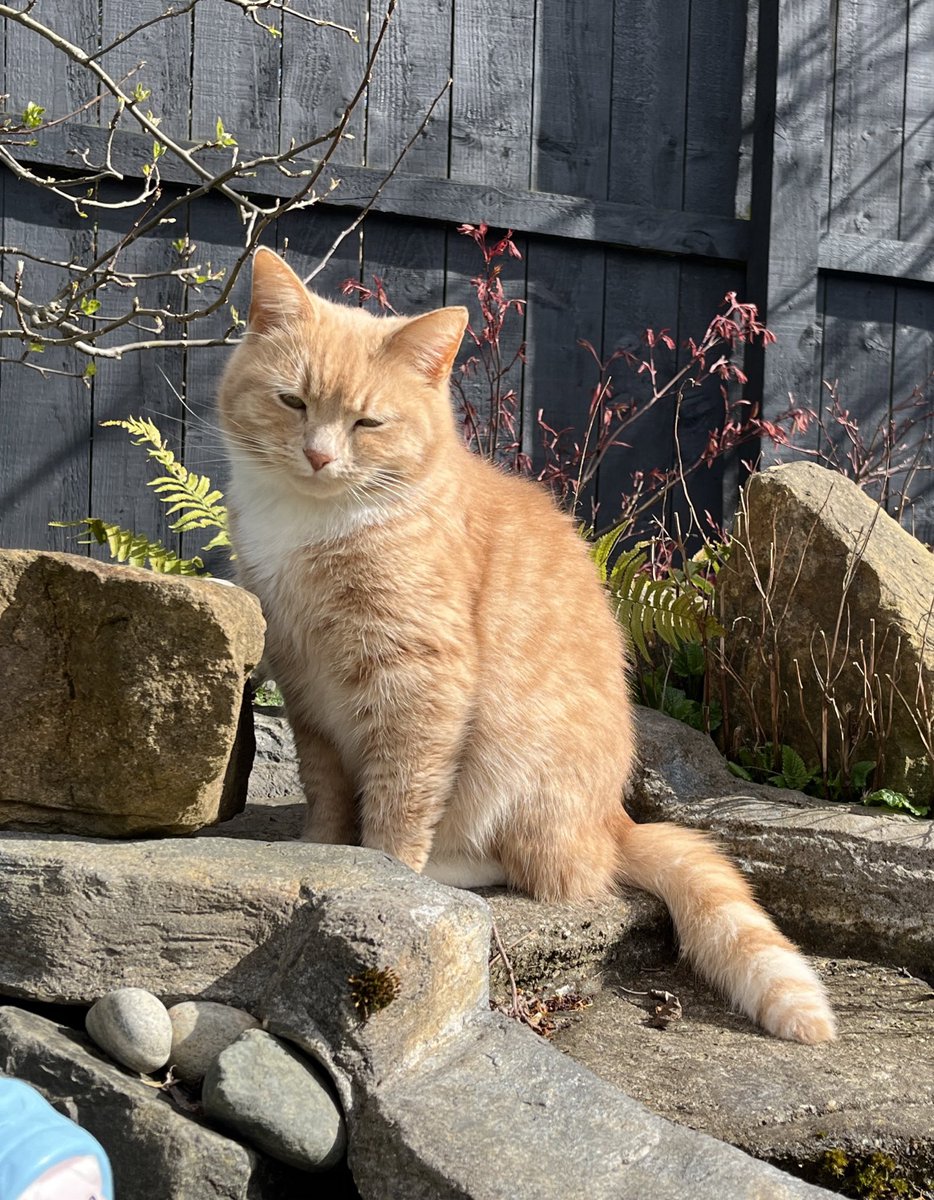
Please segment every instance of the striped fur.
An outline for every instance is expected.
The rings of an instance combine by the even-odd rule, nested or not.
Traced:
[[[417,319],[380,318],[311,297],[281,259],[262,251],[255,260],[249,335],[234,354],[220,388],[220,413],[232,463],[231,522],[243,582],[260,596],[269,626],[267,657],[283,690],[296,738],[309,808],[306,838],[326,842],[357,842],[389,852],[412,868],[461,887],[501,881],[541,899],[578,901],[608,895],[622,882],[659,894],[670,907],[685,954],[741,1010],[778,1036],[813,1043],[834,1037],[834,1023],[823,990],[807,964],[755,903],[742,875],[700,834],[669,825],[636,825],[620,804],[634,754],[623,642],[581,540],[541,488],[498,471],[463,449],[448,399],[448,375],[467,319],[463,309],[443,309]],[[301,411],[280,395],[304,400]]]

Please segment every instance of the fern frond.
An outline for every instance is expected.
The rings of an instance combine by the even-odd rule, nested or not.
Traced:
[[[157,540],[151,540],[142,535],[96,518],[85,518],[77,521],[65,522],[49,522],[53,526],[63,528],[76,528],[83,527],[90,536],[79,540],[79,544],[92,544],[107,545],[111,557],[118,562],[141,568],[148,566],[154,571],[160,573],[193,576],[205,573],[202,559],[196,556],[186,559],[180,558]]]
[[[702,642],[719,633],[719,627],[711,615],[706,588],[697,587],[692,577],[655,579],[645,570],[648,563],[648,543],[643,542],[619,553],[612,567],[607,572],[606,563],[620,535],[618,531],[611,531],[600,539],[604,544],[600,549],[603,566],[598,564],[603,580],[615,602],[617,617],[641,657],[647,661],[651,660],[650,644],[658,638],[676,649],[686,642]],[[613,542],[609,540],[615,532],[616,538]]]
[[[167,507],[166,517],[176,517],[169,525],[173,532],[181,533],[207,528],[220,531],[204,549],[230,546],[227,525],[227,508],[219,502],[223,499],[223,492],[213,488],[210,478],[188,470],[176,457],[166,444],[161,433],[153,423],[143,418],[103,421],[102,425],[122,427],[132,436],[134,445],[146,447],[147,454],[167,472],[151,480],[149,484]]]

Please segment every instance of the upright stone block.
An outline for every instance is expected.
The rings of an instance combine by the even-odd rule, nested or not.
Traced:
[[[0,560],[0,827],[109,836],[149,833],[187,833],[234,814],[243,807],[253,751],[252,715],[244,700],[246,679],[263,652],[264,623],[257,600],[244,590],[211,582],[104,564],[76,555],[4,550]]]

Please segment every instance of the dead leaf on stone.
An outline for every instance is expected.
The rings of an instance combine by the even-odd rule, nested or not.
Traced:
[[[651,1014],[644,1023],[650,1027],[665,1030],[671,1023],[683,1019],[683,1009],[678,996],[665,990],[653,989],[639,991],[616,985],[618,990],[624,994],[626,998],[636,997],[630,1002],[644,1008],[651,1008]]]
[[[652,1016],[648,1018],[646,1023],[652,1027],[666,1030],[671,1022],[681,1020],[683,1015],[682,1006],[678,997],[665,991],[663,1001],[657,1004],[654,1008]]]
[[[556,1014],[583,1011],[593,1004],[592,998],[584,996],[570,990],[564,990],[547,997],[536,995],[526,995],[521,988],[516,988],[514,1000],[510,1003],[490,1001],[491,1009],[517,1020],[531,1028],[534,1032],[547,1039],[571,1023],[566,1020],[555,1019]]]

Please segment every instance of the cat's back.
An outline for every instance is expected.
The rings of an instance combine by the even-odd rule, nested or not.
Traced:
[[[586,546],[572,519],[560,511],[543,485],[504,472],[473,456],[467,456],[460,502],[464,510],[467,574],[474,586],[474,626],[485,678],[498,681],[496,692],[519,686],[531,704],[536,696],[551,692],[545,681],[574,680],[577,692],[593,703],[595,695],[619,704],[625,691],[625,654],[621,632]]]

